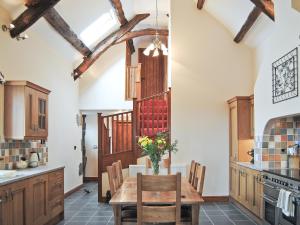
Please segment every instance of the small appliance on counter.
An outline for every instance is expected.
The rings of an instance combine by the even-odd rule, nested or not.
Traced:
[[[16,168],[19,169],[26,169],[28,166],[28,162],[25,157],[22,157],[20,161],[18,163],[17,161]]]
[[[30,158],[29,161],[29,167],[34,168],[39,166],[39,157],[38,153],[34,152],[31,152]]]
[[[254,164],[254,149],[252,149],[252,150],[247,152],[248,155],[252,157],[250,161],[251,164]]]

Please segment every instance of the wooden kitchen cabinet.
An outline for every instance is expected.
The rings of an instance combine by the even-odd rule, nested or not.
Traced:
[[[250,161],[250,157],[246,152],[250,151],[253,143],[253,134],[252,129],[253,125],[253,120],[251,112],[252,108],[251,107],[251,97],[247,96],[242,96],[238,97],[235,97],[229,100],[228,99],[229,111],[229,139],[230,147],[229,145],[230,153],[230,162],[246,162]]]
[[[63,169],[24,180],[0,187],[0,225],[49,225],[56,224],[64,218],[64,170]]]
[[[249,193],[248,188],[249,180],[249,176],[248,172],[245,168],[241,167],[239,167],[238,174],[238,195],[237,197],[239,202],[244,205],[248,205]]]
[[[29,199],[28,186],[26,181],[21,181],[23,182],[18,182],[11,185],[5,187],[1,189],[1,196],[2,202],[1,209],[2,219],[1,224],[6,225],[31,225],[30,216],[28,207],[26,207],[27,202]]]
[[[236,163],[232,163],[230,167],[231,168],[235,167],[237,172],[237,175],[230,174],[232,177],[237,176],[236,181],[237,180],[235,185],[236,191],[237,189],[236,194],[234,192],[230,191],[230,196],[240,204],[246,208],[258,217],[262,218],[262,211],[263,191],[262,176],[261,172],[241,166],[238,165],[232,166]]]
[[[5,103],[4,111],[5,116],[4,133],[6,139],[47,139],[48,133],[48,96],[50,91],[44,88],[27,81],[7,81],[5,84],[5,89],[4,93]]]
[[[230,196],[236,200],[237,200],[238,194],[238,173],[239,175],[238,167],[235,163],[231,163],[230,166]]]
[[[48,220],[49,213],[48,206],[48,177],[47,175],[43,175],[34,178],[30,180],[30,189],[32,193],[32,204],[31,208],[32,212],[31,211],[32,219],[32,225],[44,225]]]

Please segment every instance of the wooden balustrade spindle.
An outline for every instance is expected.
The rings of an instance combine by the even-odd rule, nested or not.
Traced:
[[[124,114],[121,114],[122,128],[121,137],[122,135],[122,146],[121,151],[125,151],[124,146],[124,133],[125,135],[124,128],[124,116],[123,118]]]

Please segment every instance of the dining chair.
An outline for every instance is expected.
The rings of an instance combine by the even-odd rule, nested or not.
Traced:
[[[196,170],[196,163],[193,159],[191,162],[190,170],[189,174],[188,181],[190,184],[193,184]]]
[[[123,184],[123,177],[122,164],[121,160],[119,160],[115,163],[117,175],[119,178],[119,183],[122,184]]]
[[[141,225],[144,223],[174,223],[177,225],[181,224],[181,174],[179,173],[176,175],[159,176],[145,175],[138,173],[137,176],[137,225]],[[176,191],[176,203],[165,206],[161,205],[147,205],[143,204],[143,192],[161,192]]]
[[[202,196],[204,184],[206,168],[205,166],[198,164],[196,167],[196,171],[193,184],[192,185],[199,194],[201,196]]]
[[[136,207],[134,206],[123,206],[122,210],[121,211],[121,219],[122,225],[136,224],[137,218],[137,214]],[[119,182],[119,178],[117,174],[117,168],[115,163],[111,166],[107,166],[107,170],[109,183],[111,195],[112,196],[116,193],[118,189],[121,185]],[[114,214],[116,214],[116,212],[115,208],[113,208]]]
[[[111,195],[112,196],[114,195],[119,187],[119,181],[117,176],[116,171],[113,166],[107,166],[107,172],[108,176],[109,184]]]
[[[166,168],[168,172],[168,175],[172,174],[171,173],[171,161],[170,156],[169,158],[163,159],[163,164],[162,164],[164,168]]]

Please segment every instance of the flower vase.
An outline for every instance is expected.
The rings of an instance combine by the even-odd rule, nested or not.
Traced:
[[[152,163],[153,175],[159,175],[159,161],[152,161]]]

